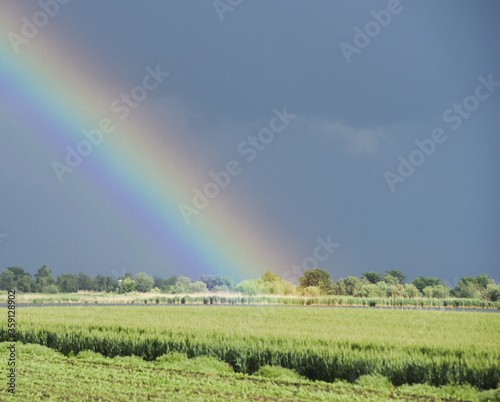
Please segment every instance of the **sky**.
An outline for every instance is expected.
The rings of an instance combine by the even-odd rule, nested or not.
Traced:
[[[83,271],[93,276],[143,272],[164,277],[184,275],[196,279],[202,274],[231,275],[236,281],[259,277],[268,270],[294,282],[307,269],[318,267],[329,272],[334,280],[366,271],[403,270],[410,280],[421,275],[442,278],[451,287],[462,277],[486,273],[498,281],[500,254],[499,174],[500,80],[500,4],[496,1],[297,1],[207,1],[203,2],[62,0],[31,1],[1,2],[0,25],[0,269],[17,265],[32,273],[44,264],[56,274]]]

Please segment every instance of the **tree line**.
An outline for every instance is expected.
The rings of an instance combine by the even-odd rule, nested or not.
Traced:
[[[298,279],[299,285],[285,281],[278,275],[268,271],[261,278],[244,280],[236,284],[231,277],[219,275],[201,275],[196,282],[187,277],[173,275],[166,279],[158,276],[153,277],[147,273],[141,272],[134,275],[129,272],[117,278],[110,276],[97,275],[93,278],[82,272],[77,274],[65,273],[54,278],[50,269],[43,265],[33,276],[20,267],[9,267],[0,273],[0,290],[15,290],[26,293],[72,293],[80,291],[111,292],[129,293],[134,292],[149,292],[175,294],[186,293],[203,293],[238,292],[249,295],[262,295],[307,296],[334,295],[375,298],[394,297],[414,298],[421,297],[445,299],[451,297],[500,301],[500,286],[486,274],[461,278],[453,289],[449,287],[439,278],[420,276],[406,284],[407,277],[401,270],[387,270],[384,274],[373,271],[362,272],[361,277],[351,276],[341,278],[334,283],[329,273],[321,269],[308,270]]]

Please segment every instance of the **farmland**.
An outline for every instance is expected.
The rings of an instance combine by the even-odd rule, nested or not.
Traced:
[[[18,378],[18,388],[15,395],[9,395],[8,400],[30,401],[47,400],[83,400],[128,401],[132,400],[207,401],[236,400],[309,401],[313,400],[344,401],[431,400],[494,400],[496,390],[481,391],[469,386],[446,386],[438,388],[425,385],[405,385],[395,388],[384,377],[362,376],[353,384],[339,381],[332,383],[310,381],[289,370],[266,367],[251,375],[235,373],[229,365],[209,357],[187,358],[185,354],[171,353],[149,363],[137,357],[123,357],[107,358],[92,352],[81,352],[75,357],[67,357],[43,345],[19,345],[18,351],[21,362]],[[8,343],[0,343],[0,353],[5,354]],[[7,399],[3,388],[0,392],[0,399]]]
[[[59,352],[57,363],[92,352],[111,365],[111,360],[135,355],[134,368],[137,364],[154,365],[169,353],[182,353],[191,358],[209,358],[230,368],[232,378],[252,378],[267,366],[281,367],[291,370],[309,384],[318,384],[329,389],[342,380],[354,385],[366,376],[384,376],[393,388],[425,383],[432,386],[461,386],[487,390],[498,388],[500,376],[500,317],[496,314],[485,314],[433,311],[392,311],[312,308],[298,309],[220,306],[216,308],[205,306],[191,306],[185,308],[162,306],[153,309],[145,307],[97,307],[63,307],[18,308],[17,329],[19,343],[44,345]],[[6,326],[2,325],[0,334],[2,342],[8,339]],[[84,363],[77,359],[77,367]]]
[[[189,359],[185,355],[173,353],[149,363],[137,357],[107,358],[92,352],[81,352],[77,357],[67,357],[58,352],[39,345],[20,345],[19,352],[22,363],[18,380],[18,390],[14,396],[9,396],[9,400],[30,401],[51,399],[60,400],[102,400],[106,401],[155,400],[173,400],[177,401],[198,400],[216,401],[225,400],[243,400],[304,401],[317,400],[340,401],[363,401],[368,399],[373,401],[430,399],[435,400],[489,400],[494,397],[495,391],[480,391],[468,386],[446,386],[438,388],[422,385],[392,387],[385,378],[365,376],[357,380],[355,384],[343,382],[330,383],[309,381],[286,369],[276,370],[266,366],[252,376],[234,373],[229,365],[208,357]],[[0,343],[0,353],[4,353],[7,348],[7,343]]]
[[[100,292],[89,292],[84,291],[75,293],[46,294],[40,293],[20,293],[17,297],[17,303],[33,304],[73,303],[96,304],[223,304],[237,305],[258,304],[267,305],[271,304],[286,305],[361,306],[423,308],[432,308],[441,309],[456,308],[479,309],[500,309],[500,302],[495,302],[483,300],[462,298],[448,298],[444,299],[432,298],[375,298],[327,295],[315,297],[267,295],[257,295],[253,296],[232,292],[227,292],[192,294],[183,293],[179,294],[172,294],[144,293],[134,292],[123,294]],[[1,296],[6,296],[6,292],[0,292]]]

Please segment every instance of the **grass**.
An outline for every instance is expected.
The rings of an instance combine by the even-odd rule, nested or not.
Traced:
[[[416,309],[425,308],[447,309],[454,308],[483,309],[500,309],[500,302],[492,302],[483,300],[454,298],[442,299],[416,298],[367,298],[347,296],[329,296],[309,297],[266,295],[249,296],[239,293],[216,293],[182,294],[142,293],[135,292],[124,294],[80,291],[76,293],[43,294],[37,293],[16,293],[16,303],[36,304],[59,303],[126,304],[229,304],[233,305],[244,304],[260,304],[267,305],[271,304],[298,305],[346,306],[385,307],[403,307]],[[0,292],[0,296],[6,295],[6,292]]]
[[[500,376],[500,317],[496,314],[480,314],[460,312],[339,309],[287,309],[276,307],[238,307],[222,306],[215,308],[196,306],[185,308],[162,306],[153,309],[144,307],[131,308],[123,307],[47,307],[32,309],[17,309],[17,327],[19,338],[23,343],[36,343],[49,346],[69,356],[86,350],[100,353],[108,357],[137,355],[150,362],[170,352],[180,352],[192,357],[211,357],[231,365],[234,371],[249,374],[264,373],[267,366],[281,366],[309,379],[331,382],[343,379],[353,383],[366,375],[383,375],[395,386],[427,383],[433,386],[467,384],[483,389],[497,388]],[[4,323],[0,328],[0,339],[6,340],[6,329]]]
[[[68,357],[44,346],[17,344],[17,372],[15,397],[8,395],[3,386],[0,392],[0,400],[28,401],[51,400],[72,400],[130,401],[134,400],[209,401],[232,400],[238,401],[257,400],[288,401],[332,401],[445,400],[449,401],[468,400],[475,401],[500,400],[499,391],[481,391],[469,386],[447,386],[439,388],[419,385],[395,387],[384,377],[361,376],[355,384],[343,382],[328,383],[308,380],[289,370],[277,367],[264,367],[253,375],[234,373],[231,367],[213,358],[200,358],[190,359],[184,354],[167,354],[151,362],[135,357],[122,357],[108,358],[92,352],[81,352],[75,357]],[[0,343],[0,354],[5,355],[9,343]]]

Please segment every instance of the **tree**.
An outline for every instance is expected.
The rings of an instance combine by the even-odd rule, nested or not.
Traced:
[[[434,287],[433,288],[433,296],[434,298],[443,299],[449,297],[451,289],[448,286],[444,285],[438,285]]]
[[[386,296],[385,292],[381,289],[375,284],[369,283],[370,284],[365,284],[361,287],[360,294],[361,296],[366,297],[384,297]]]
[[[27,273],[27,274],[23,276],[17,280],[16,285],[19,291],[24,292],[31,292],[36,291],[36,282],[32,280],[31,274]]]
[[[78,279],[77,275],[73,274],[62,274],[58,276],[57,281],[57,285],[61,292],[66,293],[73,293],[78,291]]]
[[[134,279],[127,276],[126,278],[122,280],[121,291],[123,293],[127,293],[132,292],[135,290],[135,286],[136,282]]]
[[[154,279],[154,282],[153,287],[156,288],[160,289],[162,291],[166,291],[168,287],[166,279],[156,276],[152,279]]]
[[[100,274],[98,274],[92,281],[91,290],[99,292],[104,292],[107,290],[106,285],[106,278]]]
[[[13,290],[14,288],[15,283],[14,278],[14,273],[6,268],[0,275],[0,290]]]
[[[343,278],[340,278],[335,284],[333,287],[333,294],[342,296],[347,294],[346,286],[344,281]]]
[[[221,286],[227,286],[230,290],[234,290],[234,280],[233,278],[228,276],[224,276],[222,280],[223,282]]]
[[[486,289],[489,284],[494,284],[494,281],[486,274],[480,274],[482,275],[478,275],[475,279],[476,285],[481,289]]]
[[[14,283],[13,288],[15,288],[19,291],[24,292],[31,292],[34,284],[30,274],[24,271],[24,269],[19,267],[8,267],[7,270],[13,273],[14,277]]]
[[[229,289],[227,290],[232,290],[234,287],[234,282],[233,278],[227,276],[223,276],[219,274],[215,276],[215,287],[221,287]]]
[[[191,293],[205,293],[208,291],[206,283],[201,281],[197,281],[193,283],[192,283],[189,284],[188,288],[188,292]]]
[[[329,273],[321,269],[314,269],[305,271],[303,277],[299,278],[300,288],[304,289],[311,286],[319,287],[322,294],[333,294],[333,283]]]
[[[16,281],[16,282],[22,277],[28,275],[31,277],[31,276],[29,273],[25,272],[23,268],[17,267],[8,267],[7,270],[11,271],[14,275],[14,281]]]
[[[208,291],[215,291],[218,289],[223,289],[227,291],[234,289],[234,283],[233,278],[223,276],[219,274],[215,276],[209,275],[201,275],[198,280],[199,281],[204,282],[207,286]]]
[[[176,280],[176,281],[175,285],[169,290],[173,293],[189,293],[189,286],[191,283],[191,279],[187,277],[183,276],[179,276]]]
[[[398,282],[398,284],[404,284],[404,283],[407,278],[407,276],[402,272],[403,271],[391,269],[393,270],[388,270],[384,273],[386,273],[386,275],[390,275],[393,277],[397,278]]]
[[[492,284],[488,284],[485,293],[486,298],[491,301],[496,301],[500,300],[500,286],[498,285]]]
[[[373,272],[366,272],[362,273],[362,277],[367,281],[372,284],[376,284],[378,282],[382,281],[383,279],[382,275],[380,273],[371,271]]]
[[[178,276],[174,275],[166,279],[156,276],[154,278],[154,282],[153,287],[158,288],[162,291],[164,292],[168,292],[172,288],[173,288],[177,281],[177,277]]]
[[[405,284],[404,287],[404,293],[405,297],[412,298],[418,297],[420,294],[420,293],[417,287],[412,284]]]
[[[88,275],[80,271],[77,278],[78,289],[81,290],[85,290],[89,291],[92,290],[92,278]]]
[[[45,264],[35,273],[36,283],[36,287],[37,291],[42,292],[44,292],[43,288],[44,289],[49,290],[48,286],[51,285],[55,285],[56,281],[52,275],[52,271],[47,268]],[[50,288],[50,291],[53,292],[54,288]]]
[[[281,279],[279,275],[272,274],[271,271],[267,271],[261,278],[262,281],[264,282],[268,282],[272,283]]]
[[[390,287],[391,295],[389,296],[393,297],[402,296],[404,295],[404,285],[400,284],[395,284],[397,285],[391,285]]]
[[[153,278],[149,275],[143,272],[141,272],[136,274],[136,280],[135,289],[140,292],[150,292],[154,284],[154,282]]]
[[[168,286],[174,286],[177,282],[178,277],[175,275],[170,276],[167,280],[167,282],[166,282]]]
[[[357,296],[360,294],[363,283],[360,278],[353,276],[349,276],[343,281],[345,282],[346,290],[347,295]]]
[[[216,285],[216,281],[214,276],[210,275],[201,275],[198,280],[205,283],[207,286],[208,290],[212,291],[213,289]]]
[[[261,293],[260,289],[258,285],[257,280],[253,279],[249,279],[251,280],[244,280],[237,285],[236,288],[237,291],[248,295],[256,295],[260,293]]]
[[[51,284],[55,284],[55,280],[52,275],[52,270],[50,270],[45,266],[47,265],[44,265],[38,269],[34,276],[35,276],[37,284],[39,284],[45,278],[47,282],[51,282]]]
[[[443,284],[441,280],[442,279],[427,277],[420,276],[416,278],[411,282],[420,292],[423,292],[423,289],[430,286],[430,287],[434,287],[438,285],[442,285]]]
[[[262,279],[257,280],[260,290],[261,288],[261,293],[266,294],[279,295],[283,295],[285,291],[285,287],[283,283],[283,281],[273,281],[275,282],[262,281]]]
[[[112,290],[117,288],[118,284],[116,279],[110,276],[106,276],[105,278],[105,282],[106,290],[108,291],[112,291]]]
[[[290,282],[286,281],[284,281],[284,295],[288,295],[292,296],[293,295],[297,295],[297,286],[294,284]]]
[[[397,278],[389,274],[386,274],[384,277],[384,282],[391,286],[394,286],[398,284],[399,282]]]
[[[395,286],[387,284],[385,281],[381,281],[377,283],[377,287],[378,287],[382,290],[385,295],[385,297],[392,297],[392,286]]]
[[[428,286],[424,288],[422,292],[424,296],[428,298],[432,298],[433,296],[433,291],[434,287],[430,286]]]
[[[283,281],[283,280],[280,276],[276,274],[272,274],[271,271],[267,271],[258,281],[259,286],[263,294],[285,295],[287,287],[289,292],[296,293],[296,286],[288,282]]]
[[[460,279],[453,291],[454,296],[460,298],[466,298],[479,299],[481,296],[480,290],[480,286],[477,281],[475,277],[465,277]]]

